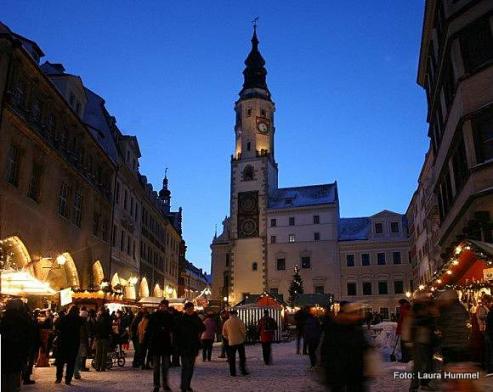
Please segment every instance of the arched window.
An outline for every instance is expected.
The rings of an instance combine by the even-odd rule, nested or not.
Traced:
[[[243,169],[242,176],[243,181],[250,181],[254,180],[254,169],[252,165],[248,165]]]

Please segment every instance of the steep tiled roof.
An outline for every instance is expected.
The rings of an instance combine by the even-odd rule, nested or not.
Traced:
[[[316,205],[331,204],[338,202],[337,183],[333,183],[331,184],[327,184],[286,188],[279,188],[269,195],[269,200],[268,207],[271,209],[292,208]]]
[[[360,217],[358,218],[340,218],[339,225],[339,232],[338,236],[339,240],[340,241],[368,240],[371,226],[371,222],[369,218],[365,217]]]

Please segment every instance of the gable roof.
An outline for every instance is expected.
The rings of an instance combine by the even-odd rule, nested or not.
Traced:
[[[278,188],[269,195],[268,208],[273,209],[292,208],[336,203],[338,200],[337,183],[335,182],[330,184],[326,184],[285,188]]]
[[[339,222],[339,226],[338,241],[344,241],[368,240],[370,232],[371,224],[370,218],[366,217],[358,217],[356,218],[340,218]]]

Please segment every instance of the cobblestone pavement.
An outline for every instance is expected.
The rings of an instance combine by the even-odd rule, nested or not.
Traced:
[[[321,392],[325,390],[316,382],[314,373],[309,369],[307,356],[295,355],[295,347],[293,343],[273,344],[274,362],[273,366],[265,366],[261,360],[261,345],[247,346],[247,365],[250,375],[233,378],[229,376],[227,364],[224,359],[218,359],[219,348],[215,346],[212,362],[202,362],[200,355],[197,360],[192,386],[195,392],[213,391],[218,392],[226,391],[239,392],[289,391],[298,392]],[[36,385],[22,387],[22,392],[56,392],[60,391],[87,392],[104,392],[115,391],[128,392],[141,391],[152,392],[152,370],[131,369],[131,354],[127,355],[127,365],[123,368],[115,368],[103,373],[93,371],[82,373],[83,380],[73,380],[73,386],[67,386],[63,384],[54,384],[55,376],[55,368],[36,368],[34,376]],[[408,391],[410,380],[394,380],[393,371],[406,371],[405,365],[385,363],[382,371],[382,375],[370,384],[370,391],[381,392]],[[173,391],[179,391],[180,368],[172,368],[169,375],[170,385]],[[478,391],[493,390],[493,380],[485,379],[482,374]]]

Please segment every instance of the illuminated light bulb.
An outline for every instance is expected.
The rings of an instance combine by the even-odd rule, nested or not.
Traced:
[[[410,298],[411,296],[411,292],[407,291],[405,294],[407,298]]]
[[[460,245],[456,247],[455,250],[455,254],[457,255],[461,253],[462,249],[462,248]]]
[[[438,284],[441,284],[442,282],[441,278],[440,280],[439,278],[437,281]]]
[[[452,271],[451,270],[447,270],[447,273],[448,275],[452,275]]]
[[[435,291],[435,287],[432,287],[431,290],[432,292]]]
[[[425,287],[424,285],[419,285],[419,290],[423,290]]]
[[[452,261],[453,266],[454,265],[458,265],[459,263],[459,261],[455,259],[455,260]]]
[[[67,261],[66,257],[62,254],[56,257],[56,263],[61,266],[65,265],[66,261]]]

